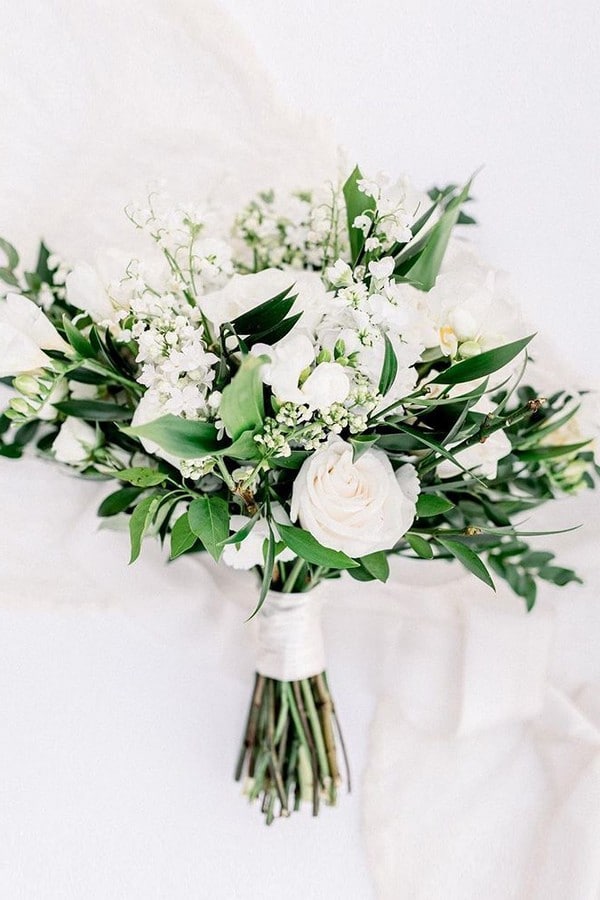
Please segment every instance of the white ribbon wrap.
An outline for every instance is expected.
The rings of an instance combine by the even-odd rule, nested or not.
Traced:
[[[321,621],[322,596],[315,591],[305,593],[269,593],[258,616],[257,643],[257,673],[281,681],[294,681],[314,676],[325,670],[325,655]]]

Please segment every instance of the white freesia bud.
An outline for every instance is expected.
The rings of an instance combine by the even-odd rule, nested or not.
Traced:
[[[416,498],[418,494],[418,480],[413,466],[403,466],[396,475],[386,454],[377,450],[369,450],[353,463],[353,447],[341,439],[335,437],[305,461],[298,474],[293,486],[291,509],[291,519],[296,521],[325,547],[341,551],[355,559],[380,550],[391,550],[410,527],[414,519]]]
[[[48,365],[51,361],[45,350],[69,351],[69,347],[62,338],[40,307],[24,296],[12,293],[7,295],[5,300],[0,302],[0,377],[31,372]]]
[[[480,477],[492,479],[496,477],[499,460],[508,455],[512,449],[510,441],[503,430],[498,430],[489,435],[484,441],[479,442],[464,450],[457,453],[455,457],[465,469]],[[437,467],[437,472],[440,478],[447,478],[463,474],[463,470],[453,462],[445,459]],[[452,452],[452,447],[447,448]]]
[[[71,465],[79,465],[89,461],[99,442],[96,430],[82,420],[74,417],[68,417],[62,425],[52,447],[56,460]]]

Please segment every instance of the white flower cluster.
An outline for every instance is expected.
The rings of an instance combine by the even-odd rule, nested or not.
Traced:
[[[365,241],[364,249],[368,253],[384,253],[396,244],[405,244],[413,238],[411,228],[419,211],[424,212],[429,203],[425,205],[423,197],[416,193],[405,178],[391,185],[389,178],[382,173],[374,178],[361,178],[357,184],[359,190],[374,201],[375,208],[367,213],[356,216],[352,226],[362,231]]]
[[[131,326],[131,335],[138,348],[136,360],[142,367],[136,380],[148,388],[148,401],[161,408],[166,413],[195,419],[208,416],[209,410],[209,393],[214,377],[213,365],[218,361],[217,356],[207,350],[202,328],[200,310],[190,305],[186,298],[172,294],[157,296],[148,291],[131,301],[131,311],[135,320]]]
[[[219,233],[218,220],[212,211],[199,208],[195,204],[173,205],[165,195],[151,194],[145,204],[131,205],[127,211],[132,222],[151,236],[168,259],[174,273],[189,278],[195,293],[199,294],[222,287],[233,273],[232,248],[229,242],[215,235]]]
[[[302,192],[281,196],[272,191],[261,193],[246,207],[236,220],[234,233],[246,246],[248,252],[243,255],[248,267],[255,270],[271,267],[289,266],[296,269],[321,269],[327,259],[334,258],[347,250],[342,204],[339,191],[330,186],[317,192]]]

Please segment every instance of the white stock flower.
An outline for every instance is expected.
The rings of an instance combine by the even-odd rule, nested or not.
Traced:
[[[475,444],[457,453],[455,457],[465,469],[479,477],[493,479],[497,476],[498,462],[510,453],[512,448],[510,441],[502,429],[489,435],[484,441]],[[437,473],[440,478],[449,478],[455,476],[462,476],[463,470],[452,461],[445,459],[437,466]],[[448,449],[452,452],[452,445]]]
[[[354,463],[352,446],[339,438],[334,437],[305,461],[294,481],[291,508],[291,519],[296,521],[325,547],[344,552],[350,557],[357,558],[381,550],[390,550],[409,529],[414,519],[418,484],[413,466],[404,466],[396,475],[386,454],[377,450],[368,450]]]
[[[340,364],[333,362],[321,362],[313,371],[304,382],[299,390],[302,396],[301,403],[307,404],[310,409],[321,410],[329,409],[335,403],[343,403],[347,398],[351,387],[349,378]]]
[[[305,334],[291,334],[282,340],[274,347],[257,343],[252,349],[252,354],[269,356],[269,362],[265,364],[262,370],[263,381],[271,387],[276,398],[282,403],[289,402],[306,405],[313,410],[327,409],[334,403],[344,402],[350,392],[350,382],[342,366],[337,363],[321,362],[301,383],[301,377],[315,360],[315,349],[310,339]]]
[[[240,544],[228,544],[224,546],[222,556],[223,562],[232,568],[240,570],[248,570],[264,564],[264,555],[263,551],[264,543],[269,534],[268,525],[265,519],[259,518],[248,535]],[[250,520],[247,516],[235,515],[231,517],[230,526],[234,534],[247,525]],[[286,547],[275,557],[282,562],[290,561],[295,558],[295,553]],[[279,541],[279,535],[274,524],[273,526],[275,539]]]
[[[79,465],[89,461],[93,452],[99,444],[99,439],[95,429],[82,420],[74,417],[68,417],[61,426],[59,432],[52,445],[55,457],[59,461],[71,465]]]
[[[494,270],[481,260],[470,245],[458,240],[451,240],[440,274],[432,290],[425,294],[428,315],[438,334],[439,347],[446,356],[468,358],[508,342],[519,335],[519,320],[518,311],[510,296],[507,277],[501,272]]]
[[[31,300],[19,294],[9,293],[5,299],[0,302],[0,377],[30,372],[50,364],[50,358],[43,350],[69,351],[69,347],[61,337],[41,308]]]

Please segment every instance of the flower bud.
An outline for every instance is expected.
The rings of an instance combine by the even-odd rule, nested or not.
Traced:
[[[482,352],[481,348],[478,342],[474,340],[470,340],[460,344],[459,351],[461,358],[466,359],[472,358],[478,355]]]
[[[33,376],[27,374],[23,374],[13,379],[13,386],[18,392],[25,396],[33,398],[38,398],[41,394],[39,381]]]

